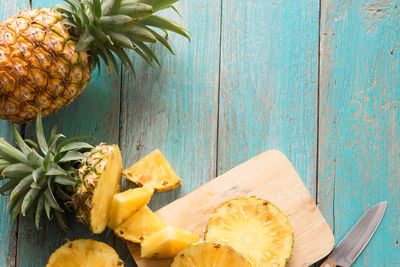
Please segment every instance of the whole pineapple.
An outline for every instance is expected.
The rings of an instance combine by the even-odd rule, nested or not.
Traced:
[[[40,111],[36,123],[37,143],[29,139],[23,140],[15,127],[14,132],[15,141],[18,147],[14,147],[0,137],[0,185],[0,194],[11,191],[9,209],[14,219],[19,213],[33,217],[38,229],[43,211],[49,219],[54,218],[61,228],[67,230],[67,225],[65,219],[65,213],[72,207],[79,221],[83,222],[94,233],[101,233],[106,227],[109,221],[110,211],[113,195],[120,191],[120,187],[122,172],[122,160],[121,153],[117,145],[107,145],[101,144],[95,147],[80,140],[86,137],[77,137],[67,138],[60,142],[56,142],[61,138],[66,138],[61,134],[57,134],[53,129],[50,139],[46,141],[43,131]]]
[[[157,30],[175,32],[188,38],[186,30],[174,22],[152,14],[160,10],[171,7],[178,0],[89,0],[85,1],[71,0],[65,0],[68,4],[60,4],[57,10],[40,8],[16,14],[0,23],[0,118],[16,122],[25,122],[34,119],[41,109],[43,116],[47,116],[72,102],[85,88],[90,80],[91,74],[95,67],[99,66],[101,57],[108,68],[118,70],[117,57],[121,60],[123,64],[133,71],[133,65],[125,49],[132,49],[150,64],[154,61],[159,64],[158,60],[146,43],[160,42],[172,52],[171,48],[166,40]]]

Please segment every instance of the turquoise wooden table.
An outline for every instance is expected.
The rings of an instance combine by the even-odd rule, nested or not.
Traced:
[[[340,240],[367,208],[380,201],[388,200],[388,209],[380,227],[368,246],[356,262],[354,266],[400,266],[400,61],[400,0],[366,0],[362,1],[334,0],[297,0],[287,1],[265,0],[184,0],[177,5],[182,14],[182,19],[169,10],[169,15],[186,25],[192,34],[191,43],[177,36],[171,36],[170,40],[177,55],[173,56],[158,46],[154,47],[163,67],[153,70],[140,59],[136,59],[137,79],[123,69],[121,76],[95,75],[87,90],[71,105],[58,113],[45,119],[47,129],[57,123],[65,135],[92,134],[100,142],[119,143],[126,164],[134,162],[155,148],[162,150],[184,182],[180,189],[157,195],[151,203],[151,208],[158,208],[263,151],[270,149],[279,149],[287,155],[296,168],[334,232],[336,241]],[[0,266],[44,266],[53,250],[69,239],[88,237],[102,240],[115,247],[128,266],[133,266],[133,262],[124,245],[109,232],[95,237],[78,223],[72,225],[72,231],[65,236],[53,222],[46,223],[39,233],[30,220],[20,216],[14,224],[7,212],[7,198],[0,197]],[[28,0],[0,0],[0,18],[12,15],[18,10],[29,8]],[[11,124],[1,121],[1,135],[11,140]],[[56,0],[33,0],[33,7],[50,7]],[[26,135],[32,133],[32,125],[21,125]]]

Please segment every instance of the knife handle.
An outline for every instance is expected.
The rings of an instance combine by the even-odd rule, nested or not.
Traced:
[[[332,259],[328,257],[320,266],[321,267],[336,267],[337,265],[337,263]]]

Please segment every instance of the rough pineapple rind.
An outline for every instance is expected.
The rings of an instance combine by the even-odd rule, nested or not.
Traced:
[[[117,145],[105,145],[101,144],[87,153],[88,159],[83,161],[79,170],[79,184],[75,193],[72,199],[72,203],[78,220],[88,226],[93,233],[99,233],[103,232],[109,222],[111,205],[114,194],[120,192],[121,177],[122,169],[122,158],[120,150]]]
[[[200,236],[199,234],[169,226],[155,233],[149,237],[144,240],[141,245],[141,258],[171,258],[176,256],[178,252],[186,248],[187,246],[200,240]]]
[[[72,102],[84,90],[90,79],[92,70],[90,66],[88,52],[76,52],[76,38],[71,35],[63,22],[61,14],[53,9],[38,8],[38,9],[21,12],[3,21],[0,25],[0,92],[2,96],[0,100],[0,118],[18,122],[28,121],[35,118],[40,109],[43,116],[47,116]]]
[[[251,267],[250,262],[241,254],[232,248],[227,245],[219,243],[211,242],[198,242],[189,246],[177,254],[170,266],[173,267],[186,267],[190,266],[201,267],[216,267],[214,266],[223,267]]]
[[[206,241],[212,241],[224,243],[229,245],[242,253],[247,257],[254,267],[271,266],[285,266],[290,256],[293,247],[294,237],[291,227],[286,217],[278,208],[268,201],[253,197],[248,198],[239,198],[228,201],[221,205],[214,213],[208,224],[205,237]]]
[[[124,240],[132,243],[139,244],[143,242],[143,240],[155,233],[166,227],[165,223],[152,212],[148,206],[145,206],[140,209],[114,230],[115,235]]]
[[[89,239],[77,239],[79,240],[70,241],[65,244],[53,252],[46,267],[75,267],[79,266],[92,267],[124,267],[123,261],[119,257],[115,250],[111,247],[104,243]]]
[[[180,186],[182,182],[180,178],[175,172],[159,150],[155,150],[147,155],[136,163],[125,170],[123,172],[127,179],[133,182],[139,186],[147,185],[153,187],[156,192],[162,192],[172,190]]]
[[[127,219],[141,208],[149,203],[154,191],[154,189],[145,185],[144,187],[132,189],[114,195],[112,202],[109,227],[113,229],[120,225]]]

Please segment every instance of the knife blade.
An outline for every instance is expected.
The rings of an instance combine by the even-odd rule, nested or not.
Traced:
[[[368,243],[374,234],[380,223],[385,213],[387,201],[376,204],[363,214],[363,215],[353,227],[346,235],[337,246],[329,256],[325,262],[321,264],[321,267],[329,267],[340,266],[347,267],[351,265],[360,254]]]

